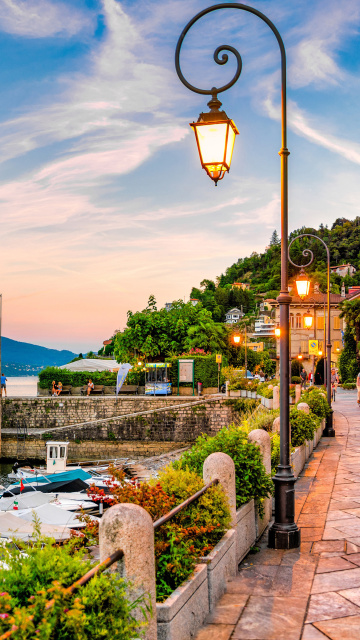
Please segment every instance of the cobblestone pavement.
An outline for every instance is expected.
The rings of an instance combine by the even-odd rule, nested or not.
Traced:
[[[278,551],[267,548],[267,533],[261,540],[259,553],[247,556],[241,565],[238,576],[228,583],[227,592],[198,634],[195,640],[329,640],[360,640],[360,410],[356,404],[356,393],[339,391],[334,405],[336,438],[322,438],[296,484],[296,518],[301,531],[301,550]]]

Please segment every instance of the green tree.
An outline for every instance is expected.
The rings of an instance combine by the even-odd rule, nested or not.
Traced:
[[[354,337],[356,345],[356,357],[358,369],[360,369],[360,355],[359,351],[360,343],[360,300],[358,299],[352,300],[354,301],[348,300],[343,301],[340,305],[341,310],[340,317],[345,319],[346,323],[350,328]]]

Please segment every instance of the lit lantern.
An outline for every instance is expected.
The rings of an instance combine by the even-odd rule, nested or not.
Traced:
[[[235,139],[239,132],[233,120],[229,119],[225,112],[218,109],[222,104],[214,93],[208,104],[210,108],[210,112],[206,113],[201,113],[197,122],[190,124],[194,131],[200,157],[201,164],[211,179],[217,184],[230,169],[231,162]]]
[[[310,286],[310,282],[307,278],[303,269],[301,269],[300,273],[297,279],[296,280],[296,284],[297,292],[300,298],[303,300],[309,293]]]
[[[303,359],[303,356],[300,352],[297,357],[300,361],[301,360]]]
[[[233,340],[235,344],[239,344],[241,339],[241,337],[237,335],[236,334],[233,338]]]
[[[313,317],[310,313],[309,310],[304,316],[304,326],[306,329],[310,329],[312,327],[313,323]]]
[[[275,335],[276,337],[280,337],[280,332],[281,334],[280,327],[276,327],[275,330]]]
[[[319,351],[318,352],[318,356],[320,356],[320,358],[323,354],[322,350],[321,350]]]

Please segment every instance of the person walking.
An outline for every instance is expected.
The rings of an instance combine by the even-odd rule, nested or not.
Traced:
[[[301,388],[304,389],[306,388],[306,384],[307,376],[305,369],[303,368],[300,374],[301,382]]]
[[[6,385],[7,379],[4,373],[1,373],[1,398],[4,389],[5,398],[7,396]]]
[[[337,387],[339,383],[339,377],[334,367],[331,371],[331,384],[332,396],[332,400],[335,401],[335,398]]]

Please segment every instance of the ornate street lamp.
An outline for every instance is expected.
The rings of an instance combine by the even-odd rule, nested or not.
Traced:
[[[302,301],[303,300],[308,296],[310,288],[310,282],[306,276],[303,267],[300,271],[300,273],[296,279],[296,284],[297,292]]]
[[[276,337],[280,337],[281,333],[280,327],[276,327],[275,330],[275,335]]]
[[[237,335],[234,335],[233,340],[233,341],[235,344],[239,344],[241,340],[241,336]]]
[[[326,250],[327,256],[327,315],[328,319],[327,326],[327,341],[326,348],[327,356],[326,360],[327,400],[330,407],[330,413],[326,419],[326,426],[324,430],[323,435],[327,437],[335,437],[335,431],[333,427],[333,411],[331,407],[331,403],[332,399],[331,394],[331,331],[330,313],[331,311],[330,302],[330,253],[327,245],[321,238],[312,234],[300,234],[291,241],[288,249],[289,255],[288,255],[290,263],[294,266],[301,269],[300,276],[302,275],[302,282],[306,282],[306,277],[304,271],[305,268],[312,264],[314,256],[310,249],[304,249],[302,253],[304,257],[310,257],[309,262],[304,265],[298,265],[291,260],[290,255],[290,249],[292,244],[297,240],[304,237],[314,238],[322,243]],[[300,294],[298,289],[299,296],[303,298]],[[297,284],[299,279],[296,279]],[[325,334],[324,336],[324,343],[325,341]]]
[[[210,108],[210,112],[206,113],[201,113],[197,122],[190,125],[194,131],[195,135],[202,167],[217,186],[217,182],[223,178],[226,172],[229,172],[230,168],[235,140],[235,136],[239,134],[233,120],[229,119],[225,112],[218,109],[223,105],[218,99],[215,92],[208,104]]]
[[[295,479],[290,462],[289,388],[289,306],[291,302],[288,287],[288,161],[289,151],[287,147],[286,55],[283,41],[276,27],[263,13],[245,4],[224,2],[204,9],[192,18],[182,31],[176,47],[175,60],[176,71],[182,83],[190,90],[199,94],[212,96],[209,106],[216,109],[205,116],[201,114],[198,124],[192,123],[197,140],[202,165],[212,179],[217,183],[230,168],[231,155],[237,130],[233,122],[224,114],[223,119],[219,120],[219,106],[217,96],[233,86],[241,75],[242,63],[240,53],[233,46],[221,45],[214,51],[214,59],[217,64],[224,65],[228,62],[228,52],[232,53],[236,59],[237,67],[233,78],[226,84],[219,88],[203,89],[197,88],[186,80],[180,68],[180,51],[186,35],[192,26],[204,16],[215,11],[231,8],[249,12],[264,21],[274,34],[280,49],[281,65],[281,148],[279,152],[281,160],[281,290],[278,299],[280,310],[280,461],[274,480],[275,490],[275,521],[269,532],[269,547],[285,549],[295,548],[300,545],[300,532],[295,522]],[[214,129],[211,133],[211,128],[222,124],[221,133]],[[204,136],[204,141],[200,141],[200,134]],[[205,120],[210,116],[210,121]]]
[[[306,329],[308,329],[312,328],[313,324],[313,317],[310,312],[310,310],[309,309],[305,315],[304,313],[304,325]]]

